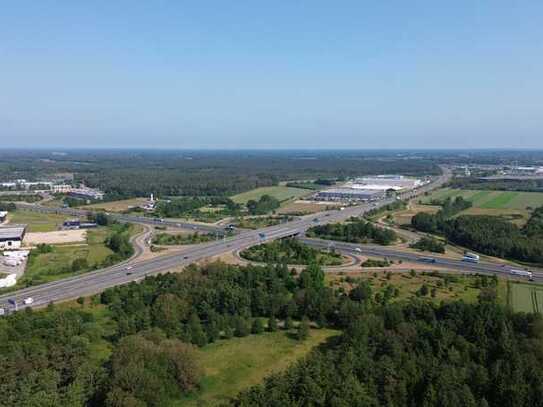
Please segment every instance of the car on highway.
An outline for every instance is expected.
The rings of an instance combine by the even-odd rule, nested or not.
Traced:
[[[27,305],[31,305],[34,301],[35,300],[31,297],[28,297],[23,300],[23,304]]]
[[[361,253],[362,252],[361,248],[358,248],[358,247],[354,249],[356,252]]]
[[[182,258],[187,259],[189,258],[189,256],[185,256]]]
[[[427,257],[422,257],[418,259],[419,261],[429,263],[436,263],[436,259],[435,258]]]
[[[126,275],[132,275],[132,266],[128,266],[124,269],[126,270]]]

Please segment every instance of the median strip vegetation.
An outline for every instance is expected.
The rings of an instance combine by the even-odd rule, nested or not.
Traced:
[[[360,218],[350,218],[348,222],[343,223],[320,225],[312,227],[305,234],[310,237],[354,243],[374,243],[384,245],[389,245],[398,240],[398,236],[393,230],[377,226]]]
[[[240,256],[245,259],[256,262],[267,263],[273,263],[297,265],[305,265],[316,264],[326,266],[337,266],[343,264],[344,260],[343,256],[333,251],[317,250],[302,243],[295,239],[289,238],[275,241],[251,247],[240,252]]]

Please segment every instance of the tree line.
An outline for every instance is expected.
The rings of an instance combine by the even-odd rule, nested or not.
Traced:
[[[459,178],[455,178],[448,183],[451,188],[466,189],[489,190],[510,191],[539,192],[543,192],[543,179],[528,179],[524,180],[514,179],[484,179],[473,177],[461,177]]]
[[[454,199],[448,198],[443,201],[436,201],[432,203],[441,206],[441,208],[436,214],[432,214],[425,212],[420,212],[414,215],[411,220],[411,225],[417,230],[428,233],[435,233],[443,230],[446,221],[460,212],[471,207],[472,203],[466,200],[461,196],[459,196]]]
[[[448,240],[454,243],[488,255],[533,263],[543,263],[543,207],[535,208],[526,224],[522,228],[498,216],[478,215],[464,215],[449,219],[450,214],[458,213],[455,209],[447,211],[440,210],[437,214],[419,213],[412,218],[412,226],[418,230],[425,232],[441,234]],[[452,205],[458,209],[464,205]]]

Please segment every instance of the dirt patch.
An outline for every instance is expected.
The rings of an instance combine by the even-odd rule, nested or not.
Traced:
[[[63,231],[42,232],[38,232],[28,233],[25,235],[24,242],[27,245],[33,246],[39,244],[54,244],[73,243],[86,242],[87,234],[87,230],[61,230]]]
[[[324,202],[316,201],[300,200],[296,201],[286,205],[277,211],[278,214],[310,214],[320,212],[331,209],[336,209],[344,205],[336,202]]]

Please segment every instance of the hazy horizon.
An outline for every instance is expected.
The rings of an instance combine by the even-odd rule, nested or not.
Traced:
[[[76,149],[80,148],[256,150],[271,149],[443,150],[456,149],[543,149],[543,81],[539,78],[543,68],[543,3],[527,2],[513,5],[505,1],[477,4],[463,0],[450,5],[427,1],[408,3],[400,1],[374,4],[347,1],[334,5],[328,2],[252,4],[210,2],[206,3],[165,1],[157,5],[123,1],[82,3],[45,1],[38,3],[23,1],[4,5],[0,19],[0,89],[0,135],[3,148]]]

